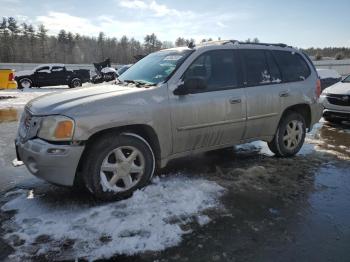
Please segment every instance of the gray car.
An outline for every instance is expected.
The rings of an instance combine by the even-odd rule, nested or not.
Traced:
[[[282,44],[248,44],[235,41],[217,41],[189,47],[169,49],[153,53],[141,60],[120,76],[118,83],[95,86],[57,93],[37,98],[28,103],[22,116],[16,141],[18,156],[25,164],[31,173],[54,184],[69,186],[82,184],[99,199],[111,200],[129,196],[134,190],[144,187],[149,182],[156,170],[166,166],[169,160],[211,150],[222,148],[257,140],[267,141],[270,149],[279,157],[287,157],[295,155],[303,145],[305,135],[320,118],[322,110],[318,100],[321,90],[317,73],[310,59],[300,51]]]

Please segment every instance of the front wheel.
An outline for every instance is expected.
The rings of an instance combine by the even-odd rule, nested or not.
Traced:
[[[113,200],[120,199],[131,196],[134,191],[147,185],[153,175],[155,167],[155,158],[152,149],[149,145],[146,140],[139,136],[134,134],[110,134],[102,137],[94,142],[92,146],[87,149],[88,151],[84,162],[83,179],[86,187],[93,195],[99,199],[108,201]]]
[[[304,117],[300,114],[296,112],[290,112],[282,118],[279,124],[278,128],[274,137],[272,141],[268,143],[269,148],[276,156],[283,157],[287,157],[292,156],[298,153],[302,146],[304,142],[306,134],[306,128],[305,121]]]

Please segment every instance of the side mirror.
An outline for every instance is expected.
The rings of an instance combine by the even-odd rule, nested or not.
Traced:
[[[191,93],[195,93],[201,90],[203,90],[207,88],[207,84],[205,80],[202,78],[196,77],[198,78],[190,78],[183,81],[185,82],[173,91],[174,95],[186,95]]]

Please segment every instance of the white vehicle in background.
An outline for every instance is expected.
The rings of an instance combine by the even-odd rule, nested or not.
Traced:
[[[320,78],[321,84],[321,89],[323,90],[341,81],[342,79],[341,75],[335,70],[333,69],[317,69],[317,72]]]
[[[350,120],[350,75],[340,82],[325,89],[321,96],[321,101],[324,107],[323,116],[326,121],[334,123],[340,123],[345,120]]]

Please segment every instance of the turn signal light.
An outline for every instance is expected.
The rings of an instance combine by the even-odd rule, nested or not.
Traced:
[[[59,139],[69,138],[72,136],[73,128],[73,122],[71,121],[62,121],[58,123],[56,128],[55,131],[55,137]]]

